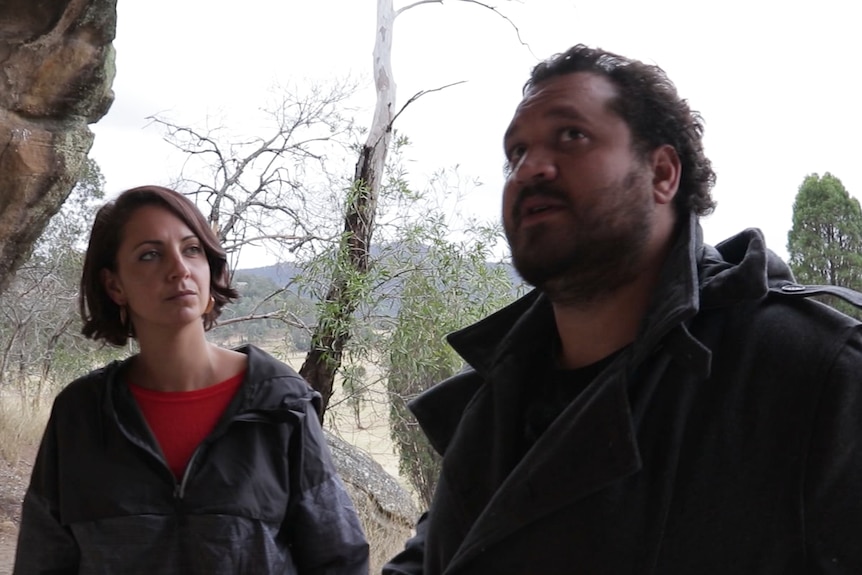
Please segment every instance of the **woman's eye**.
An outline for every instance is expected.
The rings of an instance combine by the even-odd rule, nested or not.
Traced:
[[[202,253],[203,252],[202,248],[198,245],[192,245],[186,248],[186,253],[188,253],[194,255],[198,255]]]
[[[142,261],[150,261],[158,257],[158,252],[154,250],[150,250],[150,251],[145,252],[140,255],[139,258]]]

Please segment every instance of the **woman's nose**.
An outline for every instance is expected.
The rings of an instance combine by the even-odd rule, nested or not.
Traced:
[[[171,267],[170,266],[169,277],[174,278],[185,277],[189,275],[189,268],[186,261],[182,256],[182,254],[173,254],[170,261]]]

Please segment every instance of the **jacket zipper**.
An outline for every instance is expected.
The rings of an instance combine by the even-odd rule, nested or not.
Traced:
[[[174,498],[179,502],[182,502],[185,492],[186,487],[190,474],[193,465],[206,440],[201,442],[192,454],[185,468],[180,482],[176,482],[175,478]]]

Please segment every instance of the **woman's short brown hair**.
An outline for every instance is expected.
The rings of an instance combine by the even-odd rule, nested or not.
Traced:
[[[143,186],[127,190],[100,208],[95,217],[84,262],[79,293],[79,308],[83,323],[82,334],[89,338],[104,341],[117,346],[125,346],[130,335],[128,326],[121,321],[120,308],[111,298],[105,289],[102,278],[102,270],[116,271],[116,258],[125,226],[134,212],[143,206],[154,205],[165,208],[182,220],[200,240],[210,267],[210,292],[215,301],[212,309],[203,316],[204,326],[207,330],[211,328],[220,314],[222,307],[239,296],[231,286],[226,254],[217,237],[193,202],[179,192],[159,186]]]

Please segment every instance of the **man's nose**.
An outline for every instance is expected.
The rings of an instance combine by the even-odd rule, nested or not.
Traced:
[[[553,155],[548,152],[538,148],[534,148],[525,152],[516,165],[513,171],[514,180],[520,185],[533,185],[540,182],[553,180],[557,177],[558,171]]]

